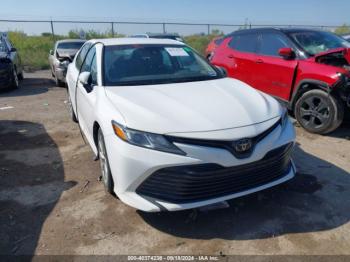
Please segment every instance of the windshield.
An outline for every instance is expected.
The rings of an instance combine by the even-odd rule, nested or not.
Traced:
[[[127,85],[137,85],[158,84],[184,82],[201,81],[222,78],[222,74],[197,54],[190,47],[179,45],[118,45],[116,46],[106,46],[104,49],[104,82],[106,86]]]
[[[300,32],[297,32],[289,34],[292,39],[305,51],[310,55],[315,55],[321,52],[327,51],[331,49],[339,48],[343,47],[350,48],[350,43],[343,39],[344,38],[339,37],[334,34],[328,32],[308,31],[304,31]]]
[[[79,50],[84,43],[85,42],[62,42],[64,43],[59,43],[57,47],[57,49],[72,49]]]

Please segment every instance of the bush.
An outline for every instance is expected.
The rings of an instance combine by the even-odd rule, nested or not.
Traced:
[[[53,46],[53,41],[52,36],[29,36],[21,32],[9,32],[8,36],[10,40],[14,45],[17,49],[21,58],[24,67],[26,71],[29,71],[43,69],[49,69],[48,58],[49,51]]]

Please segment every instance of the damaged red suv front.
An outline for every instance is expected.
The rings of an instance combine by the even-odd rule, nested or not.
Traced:
[[[305,29],[281,28],[258,28],[260,29],[240,30],[224,37],[222,44],[215,49],[215,53],[211,58],[212,63],[226,69],[228,75],[245,82],[255,88],[272,95],[286,105],[295,116],[301,126],[310,132],[324,134],[331,132],[340,126],[345,116],[350,113],[350,43],[344,39],[330,32]]]

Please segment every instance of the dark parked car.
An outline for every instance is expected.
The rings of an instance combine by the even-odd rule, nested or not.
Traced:
[[[9,40],[5,34],[0,33],[0,89],[5,89],[10,88],[15,89],[19,87],[19,80],[23,80],[23,71],[20,58],[16,49]]]
[[[263,29],[240,30],[226,36],[224,40],[215,50],[211,60],[212,64],[226,68],[229,76],[240,80],[264,92],[274,96],[287,105],[294,114],[300,125],[310,132],[324,134],[331,132],[341,124],[345,115],[350,112],[350,43],[338,36],[329,32],[305,29],[289,28],[261,28]]]
[[[81,47],[87,40],[73,39],[67,39],[63,40],[57,41],[54,47],[54,50],[50,50],[49,59],[50,66],[52,75],[55,79],[57,86],[65,86],[66,81],[65,79],[68,66],[74,58],[76,54]]]

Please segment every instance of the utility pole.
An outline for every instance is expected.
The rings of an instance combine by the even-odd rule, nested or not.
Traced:
[[[114,38],[114,24],[115,23],[111,22],[111,27],[112,33],[111,31],[112,35],[112,38]]]
[[[53,23],[52,18],[50,22],[51,26],[51,30],[53,41],[54,43],[55,41],[55,36]]]

